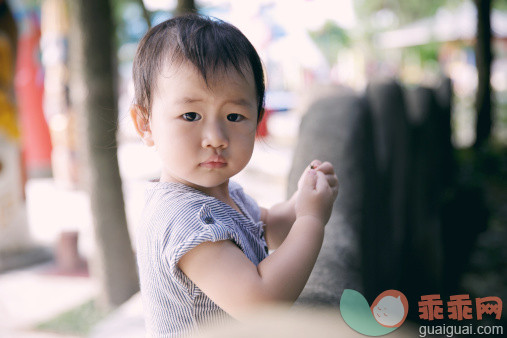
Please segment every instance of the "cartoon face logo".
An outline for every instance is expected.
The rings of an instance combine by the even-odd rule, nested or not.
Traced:
[[[384,327],[399,327],[404,321],[408,313],[408,302],[405,296],[400,292],[396,290],[388,290],[383,292],[376,298],[371,307],[371,310],[376,321]]]
[[[362,334],[368,336],[382,336],[394,331],[400,327],[406,319],[409,309],[408,302],[405,296],[400,291],[394,290],[388,290],[381,293],[370,306],[364,296],[355,290],[345,289],[342,294],[340,301],[340,312],[342,317],[349,327]]]

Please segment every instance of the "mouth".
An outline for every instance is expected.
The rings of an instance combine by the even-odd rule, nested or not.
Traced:
[[[217,155],[210,157],[209,159],[204,162],[202,162],[198,165],[205,168],[215,169],[213,168],[222,168],[226,166],[227,164],[226,160],[221,156]]]

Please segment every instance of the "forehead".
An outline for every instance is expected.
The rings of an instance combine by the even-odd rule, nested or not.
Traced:
[[[196,66],[187,61],[166,61],[162,66],[155,82],[155,93],[160,94],[164,93],[165,95],[186,92],[198,92],[207,91],[211,93],[226,91],[234,95],[240,95],[256,100],[256,87],[253,72],[250,66],[244,66],[241,73],[233,66],[219,66],[216,70],[206,71],[206,79]]]

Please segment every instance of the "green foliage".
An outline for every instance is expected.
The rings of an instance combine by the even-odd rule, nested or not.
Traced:
[[[142,0],[111,0],[111,6],[113,13],[113,21],[115,25],[115,42],[118,47],[128,42],[136,43],[149,28],[153,13],[147,10]]]
[[[493,106],[495,110],[494,115],[495,120],[494,121],[495,128],[503,132],[503,135],[507,135],[507,92],[503,91],[505,92],[500,92],[496,93],[494,101]],[[502,140],[507,147],[507,138],[504,136]]]
[[[397,26],[402,26],[420,19],[434,15],[441,7],[453,8],[458,6],[463,3],[463,0],[448,0],[444,1],[438,0],[367,0],[355,0],[354,4],[356,12],[362,21],[370,21],[375,14],[382,10],[388,10],[395,14],[397,21],[393,28]]]
[[[507,1],[503,0],[493,0],[492,5],[493,8],[496,9],[503,11],[507,11]]]
[[[441,44],[437,42],[432,42],[427,44],[408,47],[404,48],[404,53],[408,53],[412,54],[414,53],[418,55],[422,65],[423,65],[429,62],[433,62],[438,61],[438,57],[439,51]]]
[[[93,300],[87,302],[56,317],[48,321],[42,323],[36,326],[37,330],[54,332],[84,336],[90,332],[94,325],[104,318],[107,314],[98,308]]]
[[[321,50],[329,64],[330,65],[334,64],[337,58],[337,54],[340,49],[350,44],[350,39],[346,31],[337,25],[332,21],[326,21],[320,29],[316,31],[309,32],[310,36],[320,50]]]

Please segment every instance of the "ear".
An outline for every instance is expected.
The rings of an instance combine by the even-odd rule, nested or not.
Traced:
[[[142,139],[145,145],[150,146],[154,145],[149,119],[147,118],[148,114],[145,108],[135,104],[130,107],[130,113],[135,129]]]

